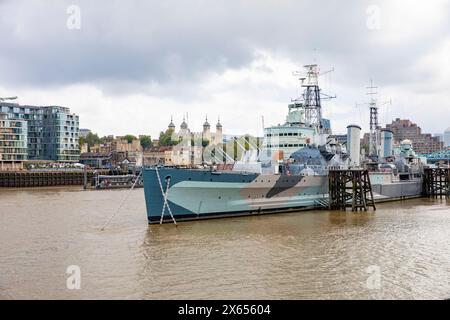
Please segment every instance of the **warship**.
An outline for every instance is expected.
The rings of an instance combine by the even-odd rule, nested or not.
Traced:
[[[332,98],[322,93],[318,81],[320,75],[318,65],[305,65],[305,76],[300,78],[302,93],[288,105],[289,111],[284,124],[264,129],[264,141],[261,148],[256,147],[246,152],[240,160],[233,162],[231,169],[224,170],[216,163],[211,163],[199,168],[184,168],[157,166],[144,168],[142,172],[148,220],[149,224],[211,218],[262,214],[304,210],[327,206],[328,196],[328,169],[360,167],[360,127],[356,125],[348,125],[348,138],[346,143],[342,143],[332,136],[330,121],[322,117],[322,99]],[[382,142],[383,161],[368,161],[375,199],[383,200],[415,196],[421,194],[421,181],[414,170],[419,165],[408,141],[395,150],[392,146],[392,135],[385,131]]]

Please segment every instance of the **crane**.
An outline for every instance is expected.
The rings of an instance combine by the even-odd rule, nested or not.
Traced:
[[[6,97],[4,98],[0,97],[0,102],[2,102],[8,100],[15,100],[19,97],[15,96],[13,97]]]

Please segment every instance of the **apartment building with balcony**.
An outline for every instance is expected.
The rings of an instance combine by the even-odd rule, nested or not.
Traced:
[[[20,105],[16,103],[3,103],[0,103],[0,112],[7,115],[9,119],[16,119],[25,121],[27,125],[27,150],[28,160],[45,160],[65,162],[78,162],[80,153],[79,146],[79,116],[70,112],[70,108],[58,106],[38,106]]]
[[[0,113],[0,171],[7,170],[19,170],[23,168],[23,161],[27,160],[27,122],[19,119],[12,119],[5,113]]]

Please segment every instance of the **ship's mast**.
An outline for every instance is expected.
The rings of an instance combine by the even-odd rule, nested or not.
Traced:
[[[320,90],[318,85],[319,67],[315,64],[310,65],[305,65],[306,71],[306,78],[302,78],[302,84],[301,86],[305,89],[303,93],[303,97],[305,113],[305,117],[306,123],[310,124],[319,128],[321,127],[322,113],[321,105]]]
[[[374,81],[370,80],[370,86],[365,88],[369,89],[368,90],[367,95],[370,95],[369,107],[370,111],[370,125],[369,148],[369,157],[378,157],[378,132],[379,128],[378,115],[378,107],[377,102],[375,96],[378,93],[374,90],[378,88],[372,85]]]
[[[304,113],[304,123],[311,126],[315,127],[318,133],[322,133],[323,129],[322,112],[321,100],[326,99],[331,99],[336,97],[322,93],[318,83],[318,77],[334,71],[334,68],[321,74],[317,64],[304,65],[306,71],[306,75],[299,78],[301,82],[301,88],[303,88],[303,92],[297,99],[293,99],[294,107],[303,109]],[[302,74],[299,71],[292,73],[296,76]]]
[[[304,111],[304,122],[308,125],[316,127],[319,133],[321,131],[322,123],[321,94],[320,89],[318,83],[319,72],[319,68],[317,64],[312,64],[303,66],[306,70],[306,75],[299,78],[301,82],[301,86],[303,89],[303,93],[297,98],[292,100],[294,103],[296,108],[302,108]],[[305,73],[297,72],[292,73],[296,76]]]

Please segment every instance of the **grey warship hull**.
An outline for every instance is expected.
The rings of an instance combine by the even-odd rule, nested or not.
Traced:
[[[171,214],[176,221],[193,220],[212,218],[298,211],[325,207],[328,200],[328,175],[297,176],[287,175],[264,175],[251,173],[233,172],[217,172],[208,170],[155,167],[144,169],[143,177],[148,220],[151,224],[172,221]],[[422,192],[422,184],[420,180],[373,184],[374,198],[376,202],[410,198],[420,196]]]

